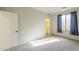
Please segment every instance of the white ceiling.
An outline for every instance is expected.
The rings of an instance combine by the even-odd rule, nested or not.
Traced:
[[[38,10],[44,12],[51,14],[52,14],[60,12],[70,10],[74,8],[72,7],[33,7],[33,8]]]

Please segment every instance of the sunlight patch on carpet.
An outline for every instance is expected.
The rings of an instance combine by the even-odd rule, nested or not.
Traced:
[[[33,46],[37,47],[38,46],[44,45],[50,43],[55,43],[61,41],[60,39],[54,38],[50,38],[48,39],[44,39],[32,41],[30,42]]]

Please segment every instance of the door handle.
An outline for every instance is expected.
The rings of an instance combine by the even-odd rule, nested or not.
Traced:
[[[18,32],[17,29],[16,32]]]

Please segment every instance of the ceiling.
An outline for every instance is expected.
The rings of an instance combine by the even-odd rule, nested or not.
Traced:
[[[38,10],[44,12],[51,14],[58,13],[63,11],[67,11],[75,8],[73,7],[33,7],[33,8]]]

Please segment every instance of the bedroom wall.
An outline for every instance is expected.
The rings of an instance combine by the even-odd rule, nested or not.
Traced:
[[[79,40],[79,36],[70,35],[65,33],[57,33],[57,15],[59,14],[55,14],[51,16],[51,20],[52,24],[51,30],[52,34],[53,34],[64,37],[72,39]],[[79,9],[73,11],[77,11],[78,24],[78,32],[79,30]],[[70,10],[69,12],[71,12]]]
[[[31,40],[35,40],[36,39],[44,36],[45,28],[45,18],[47,15],[47,13],[44,13],[36,10],[32,8],[26,7],[27,8],[19,7],[2,7],[4,8],[0,8],[0,9],[5,11],[16,12],[18,15],[19,20],[18,23],[19,21],[18,27],[19,25],[19,44],[23,44]]]

